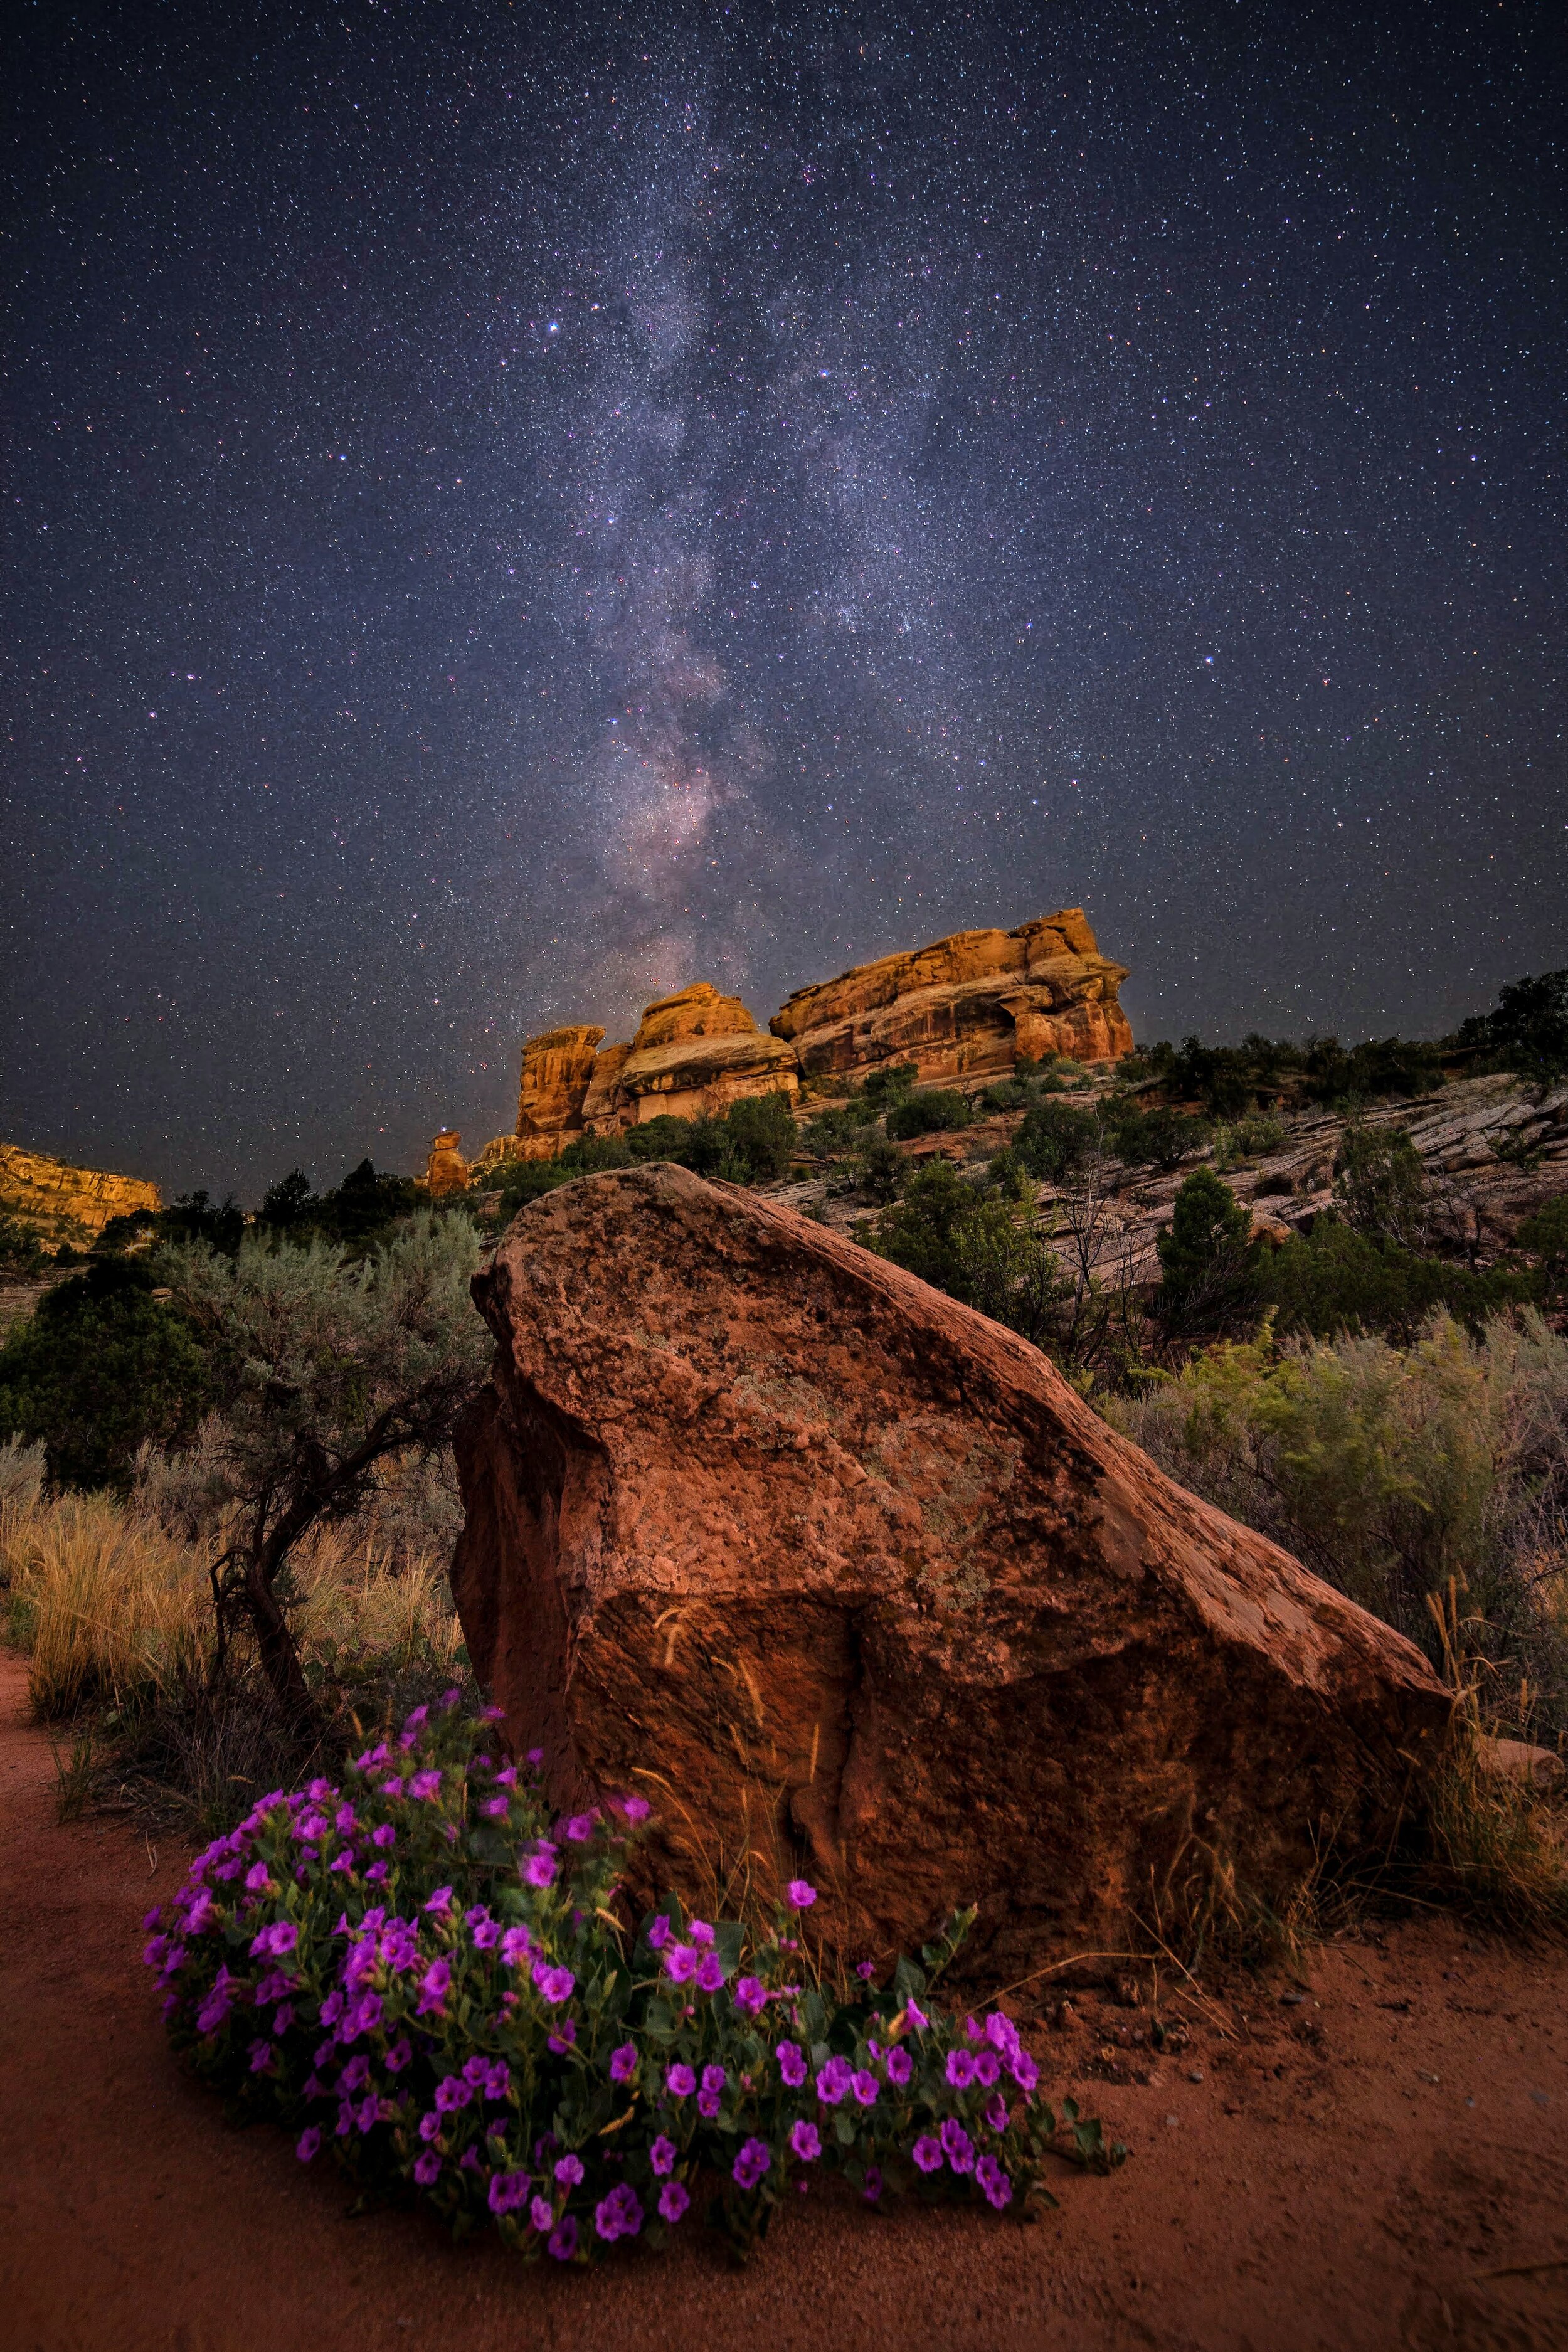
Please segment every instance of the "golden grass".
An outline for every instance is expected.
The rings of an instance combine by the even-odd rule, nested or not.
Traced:
[[[69,1717],[92,1705],[127,1717],[152,1706],[176,1704],[203,1677],[210,1660],[212,1623],[211,1563],[223,1545],[221,1534],[192,1542],[171,1534],[154,1518],[108,1496],[66,1494],[54,1498],[24,1492],[0,1499],[0,1586],[6,1588],[8,1632],[28,1654],[31,1704],[44,1719]],[[391,1554],[347,1526],[327,1526],[300,1546],[289,1570],[291,1621],[306,1670],[338,1680],[373,1664],[396,1675],[421,1661],[457,1667],[462,1639],[444,1572],[429,1559],[395,1566]]]

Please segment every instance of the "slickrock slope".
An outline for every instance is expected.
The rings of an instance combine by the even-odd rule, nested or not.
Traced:
[[[1064,1053],[1088,1064],[1113,1060],[1132,1050],[1132,1033],[1117,998],[1128,969],[1103,958],[1083,911],[1074,908],[1007,930],[963,931],[926,947],[857,966],[836,980],[797,990],[770,1024],[775,1034],[794,1043],[805,1077],[855,1077],[886,1062],[914,1061],[924,1083],[1010,1069],[1016,1060]]]
[[[74,1167],[50,1156],[0,1144],[0,1210],[35,1229],[46,1248],[95,1239],[110,1219],[122,1214],[156,1213],[163,1205],[158,1186],[153,1182],[106,1171]]]
[[[700,1890],[748,1852],[816,1880],[827,1939],[849,1958],[916,1945],[954,1904],[977,1901],[976,1971],[1010,1981],[1065,1953],[1116,1949],[1130,1906],[1191,1900],[1216,1862],[1257,1896],[1279,1900],[1326,1844],[1381,1850],[1400,1802],[1443,1742],[1449,1701],[1415,1649],[1268,1542],[1182,1491],[1097,1418],[1036,1349],[897,1268],[773,1202],[662,1165],[574,1181],[526,1209],[474,1291],[500,1344],[493,1379],[458,1433],[466,1519],[452,1580],[477,1674],[495,1689],[516,1748],[543,1745],[552,1792],[563,1805],[646,1781],[665,1823],[647,1860],[649,1882]],[[700,1855],[668,1792],[689,1801],[708,1842]]]

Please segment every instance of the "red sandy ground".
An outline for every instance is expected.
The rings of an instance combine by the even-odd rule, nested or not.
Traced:
[[[1157,2347],[1167,2352],[1282,2352],[1568,2347],[1568,1953],[1514,1949],[1441,1919],[1321,1949],[1300,2006],[1250,1979],[1175,2062],[1109,2047],[1107,2032],[1137,2031],[1138,2014],[1085,2000],[1083,2025],[1040,2037],[1047,2083],[1093,2106],[1133,2152],[1110,2179],[1062,2172],[1059,2212],[1027,2229],[976,2212],[880,2214],[802,2199],[748,2270],[731,2269],[721,2241],[700,2229],[668,2256],[616,2258],[593,2273],[526,2271],[494,2242],[459,2248],[410,2212],[349,2219],[347,2189],[321,2161],[307,2172],[280,2132],[233,2132],[166,2051],[140,1956],[142,1912],[174,1889],[186,1857],[116,1824],[57,1825],[50,1748],[27,1720],[22,1665],[0,1653],[0,2336],[8,2352],[382,2352],[382,2347],[681,2347],[835,2348]]]

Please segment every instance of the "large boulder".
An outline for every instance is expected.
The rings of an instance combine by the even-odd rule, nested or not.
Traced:
[[[1010,1982],[1062,1956],[1124,1948],[1132,1913],[1153,1927],[1220,1890],[1278,1904],[1329,1853],[1382,1853],[1447,1727],[1448,1698],[1415,1648],[1267,1541],[1183,1491],[1102,1423],[1033,1347],[904,1272],[781,1206],[663,1164],[573,1181],[524,1210],[474,1292],[499,1343],[493,1379],[459,1429],[458,1457],[467,1515],[452,1575],[475,1670],[494,1689],[516,1749],[542,1746],[551,1789],[564,1808],[641,1784],[659,1803],[647,1884],[681,1884],[706,1903],[738,1873],[760,1894],[798,1873],[823,1889],[816,1922],[850,1958],[915,1945],[952,1906],[979,1904],[972,1968]]]

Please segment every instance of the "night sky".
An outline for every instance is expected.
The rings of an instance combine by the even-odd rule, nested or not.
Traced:
[[[558,7],[362,0],[325,8],[159,5],[14,7],[8,45],[5,856],[0,860],[0,1139],[249,1198],[296,1161],[327,1183],[364,1153],[409,1170],[448,1119],[471,1149],[513,1124],[521,1038],[565,1019],[629,1035],[644,1000],[702,976],[741,992],[763,1024],[791,988],[893,948],[1081,902],[1108,951],[1135,968],[1124,997],[1139,1035],[1438,1033],[1517,973],[1568,962],[1566,42],[1555,6],[1089,5],[1058,11]]]

